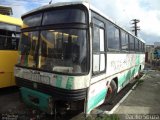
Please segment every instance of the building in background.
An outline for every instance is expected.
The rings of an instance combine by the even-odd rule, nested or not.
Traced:
[[[160,66],[160,42],[155,42],[154,45],[146,45],[146,56],[145,60],[146,62],[151,64],[155,66]]]
[[[152,62],[154,58],[154,53],[153,55],[154,51],[154,45],[146,45],[146,53],[145,62],[149,63],[153,63]]]
[[[160,60],[160,42],[155,42],[154,45],[154,55],[155,59],[156,59]]]
[[[4,6],[0,6],[0,14],[12,16],[10,15],[13,15],[12,8],[10,7]]]
[[[155,42],[154,44],[154,48],[160,47],[160,42]]]

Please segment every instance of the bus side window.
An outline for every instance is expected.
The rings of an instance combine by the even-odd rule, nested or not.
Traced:
[[[105,52],[104,45],[104,29],[97,25],[96,24],[93,28],[93,44],[92,42],[93,48],[92,47],[93,51],[93,74],[97,74],[105,71],[105,54],[104,50]],[[102,21],[100,25],[104,24],[102,23]],[[99,20],[98,22],[100,22]]]
[[[129,42],[130,46],[129,44],[130,48],[130,51],[135,51],[135,40],[133,36],[129,35],[130,44]]]
[[[112,50],[116,51],[115,50],[117,51],[118,50],[119,52],[120,48],[120,38],[119,34],[120,36],[120,31],[119,30],[116,26],[109,22],[108,21],[107,28],[107,37],[108,45],[108,49],[112,51]]]
[[[139,43],[138,39],[135,38],[135,51],[138,52],[139,50]]]
[[[121,31],[121,49],[125,51],[128,51],[129,47],[129,43],[128,45],[129,42],[128,39],[128,34],[122,30]]]
[[[1,36],[0,37],[0,50],[3,50],[4,48],[5,41],[5,37]]]

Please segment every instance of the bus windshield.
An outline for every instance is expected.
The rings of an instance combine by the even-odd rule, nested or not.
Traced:
[[[83,28],[84,29],[80,28],[65,27],[65,24],[71,23],[75,25],[78,24],[79,26],[82,24],[86,24],[86,20],[85,16],[84,11],[77,9],[76,8],[74,12],[73,10],[75,9],[69,9],[65,10],[53,10],[45,12],[40,26],[40,30],[30,31],[26,32],[22,32],[20,45],[19,48],[21,55],[19,61],[19,65],[29,67],[34,67],[42,70],[49,71],[65,73],[86,73],[87,71],[87,39],[87,29]],[[52,25],[54,26],[59,23],[63,24],[64,22],[64,28],[61,26],[59,29],[57,26],[55,30],[54,27],[51,27]],[[33,24],[27,25],[29,27],[33,27],[30,25],[35,25],[33,20]],[[70,15],[70,19],[67,18],[69,17],[64,17],[66,12],[66,16]],[[23,19],[25,19],[25,25],[27,22],[27,17]],[[58,16],[59,20],[55,20],[56,16]],[[49,23],[50,25],[51,28],[48,28]],[[36,15],[34,15],[35,19]]]
[[[43,69],[60,72],[69,72],[74,73],[72,72],[79,73],[86,72],[86,54],[86,32],[85,30],[75,29],[59,29],[57,30],[46,30],[41,32],[41,55],[42,57],[40,58],[41,62],[40,68]]]
[[[74,73],[78,73],[87,72],[87,68],[86,59],[87,55],[86,42],[86,30],[74,29],[59,29],[57,30],[47,30],[41,31],[40,36],[40,45],[39,50],[37,50],[38,46],[38,32],[26,32],[22,33],[22,40],[20,45],[21,57],[21,59],[23,55],[23,59],[20,64],[29,67],[35,67],[38,59],[39,57],[39,68],[45,70],[60,72]]]

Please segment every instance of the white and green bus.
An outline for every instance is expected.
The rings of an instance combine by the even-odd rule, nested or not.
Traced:
[[[58,3],[44,6],[22,15],[23,25],[19,47],[19,59],[15,69],[16,84],[20,86],[21,96],[24,102],[28,105],[49,113],[54,113],[58,111],[79,110],[83,110],[85,114],[89,114],[93,109],[102,104],[112,103],[113,99],[120,90],[143,70],[145,57],[144,51],[145,45],[144,41],[136,37],[109,19],[103,14],[87,3],[83,2],[69,2],[65,3]]]

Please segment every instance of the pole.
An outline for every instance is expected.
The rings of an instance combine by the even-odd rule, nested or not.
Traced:
[[[134,21],[130,24],[133,24],[132,28],[133,28],[132,30],[135,34],[136,37],[138,33],[137,31],[141,29],[139,28],[141,27],[137,26],[137,22],[138,23],[141,21],[137,19],[133,19],[130,21]]]

